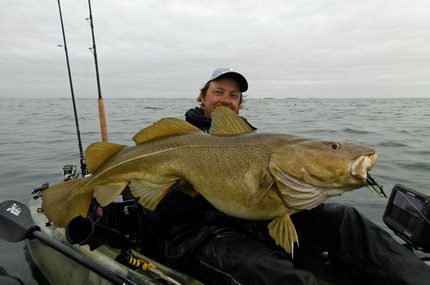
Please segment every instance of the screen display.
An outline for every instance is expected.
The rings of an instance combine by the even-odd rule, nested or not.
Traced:
[[[390,218],[394,220],[408,232],[413,232],[419,221],[422,217],[422,212],[425,206],[424,202],[414,197],[399,191],[398,190],[394,198],[393,203],[391,210],[389,214]]]

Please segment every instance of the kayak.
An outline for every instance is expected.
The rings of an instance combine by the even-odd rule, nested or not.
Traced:
[[[97,202],[91,204],[89,213],[87,218],[77,217],[70,222],[66,229],[53,226],[44,214],[41,207],[42,203],[41,192],[50,186],[46,184],[32,191],[33,197],[25,204],[18,201],[11,200],[0,203],[0,238],[10,242],[26,241],[26,256],[35,277],[42,284],[93,284],[158,284],[177,285],[182,284],[197,285],[203,283],[190,276],[168,267],[157,261],[141,253],[141,248],[131,241],[136,234],[136,222],[132,215],[124,217],[124,208],[131,212],[130,205],[135,204],[136,200],[113,203],[103,208],[99,208]],[[348,276],[343,270],[331,262],[326,257],[322,256],[317,258],[313,257],[299,259],[295,259],[296,267],[312,272],[320,284],[350,284]],[[97,219],[93,231],[86,231],[88,227],[87,221],[92,221],[92,216],[96,216],[101,209],[104,213],[103,219]],[[103,238],[94,243],[95,227],[103,227]],[[125,244],[125,249],[120,247]]]
[[[134,260],[143,260],[148,266],[143,266],[131,268],[115,261],[121,250],[113,248],[106,244],[101,245],[92,251],[89,245],[73,245],[67,240],[65,229],[55,227],[50,224],[41,209],[41,196],[36,196],[27,203],[34,224],[40,228],[41,233],[61,243],[78,254],[80,258],[90,260],[102,266],[107,273],[112,273],[124,281],[120,284],[202,284],[201,282],[189,276],[174,270],[155,261],[141,254],[137,251],[131,249]],[[89,268],[80,264],[69,258],[59,251],[49,246],[38,240],[33,240],[27,239],[26,242],[30,256],[51,284],[113,284]]]
[[[66,229],[55,227],[48,220],[41,209],[42,199],[39,191],[34,193],[34,197],[26,204],[16,201],[7,201],[0,203],[0,238],[12,242],[26,240],[27,253],[32,262],[50,284],[184,284],[197,285],[203,283],[192,277],[168,267],[154,260],[143,254],[136,248],[129,246],[130,242],[119,239],[120,244],[127,244],[126,252],[106,239],[97,243],[89,242],[85,233],[86,223],[75,224],[75,219],[71,221]],[[324,254],[319,257],[307,257],[293,260],[296,267],[313,273],[317,279],[319,284],[351,284],[348,276],[344,270],[332,262]],[[110,218],[112,228],[106,227],[104,234],[110,235],[106,228],[115,231],[115,228],[120,228],[127,233],[126,220],[135,221],[129,217],[120,219],[112,223],[113,220],[106,211],[104,217]],[[115,203],[112,207],[123,208],[125,204],[131,205],[133,201]],[[100,210],[91,206],[88,219],[79,218],[83,220],[91,219],[91,215]],[[76,225],[77,233],[71,230],[71,224]],[[132,235],[127,234],[127,238],[131,239]],[[104,223],[99,219],[96,223]],[[80,242],[75,242],[77,237]],[[426,263],[430,265],[427,258]]]
[[[47,236],[60,242],[80,255],[84,258],[94,261],[101,265],[107,272],[111,272],[120,277],[124,280],[124,284],[189,284],[191,285],[204,284],[199,281],[185,274],[181,273],[145,256],[131,248],[134,258],[144,260],[156,267],[140,268],[131,268],[124,265],[115,260],[120,253],[120,250],[112,247],[107,244],[103,244],[92,251],[90,245],[81,245],[71,244],[67,238],[66,230],[51,225],[41,209],[41,196],[37,195],[27,203],[35,225],[39,227],[42,233]],[[33,240],[27,239],[26,242],[30,256],[36,265],[51,284],[111,284],[112,282],[107,280],[99,275],[89,268],[81,265],[75,261],[65,256],[59,251],[37,240]],[[310,271],[315,275],[321,284],[349,284],[348,276],[344,271],[330,262],[322,255],[320,259],[312,257],[296,260],[296,267]]]

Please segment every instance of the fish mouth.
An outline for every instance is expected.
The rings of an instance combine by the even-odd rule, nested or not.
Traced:
[[[375,152],[373,154],[362,156],[356,159],[351,166],[351,175],[359,180],[370,190],[375,192],[383,198],[387,198],[387,196],[383,190],[383,186],[379,185],[373,178],[369,173],[369,172],[373,167],[377,161],[378,157]]]

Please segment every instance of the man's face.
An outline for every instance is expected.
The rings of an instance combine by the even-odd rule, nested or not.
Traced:
[[[204,113],[206,117],[210,117],[217,106],[226,106],[237,113],[239,112],[239,107],[242,94],[239,87],[238,83],[234,80],[228,77],[223,77],[223,78],[211,81],[208,89],[204,98],[202,98],[202,102],[204,106]]]

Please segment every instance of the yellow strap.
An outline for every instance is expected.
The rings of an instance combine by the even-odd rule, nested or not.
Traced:
[[[150,267],[152,268],[156,268],[156,265],[155,265],[144,260],[139,258],[140,259],[133,258],[135,257],[130,257],[129,262],[129,264],[134,265],[132,266],[139,268],[140,266],[142,270],[146,270]],[[141,265],[142,263],[142,267]]]

